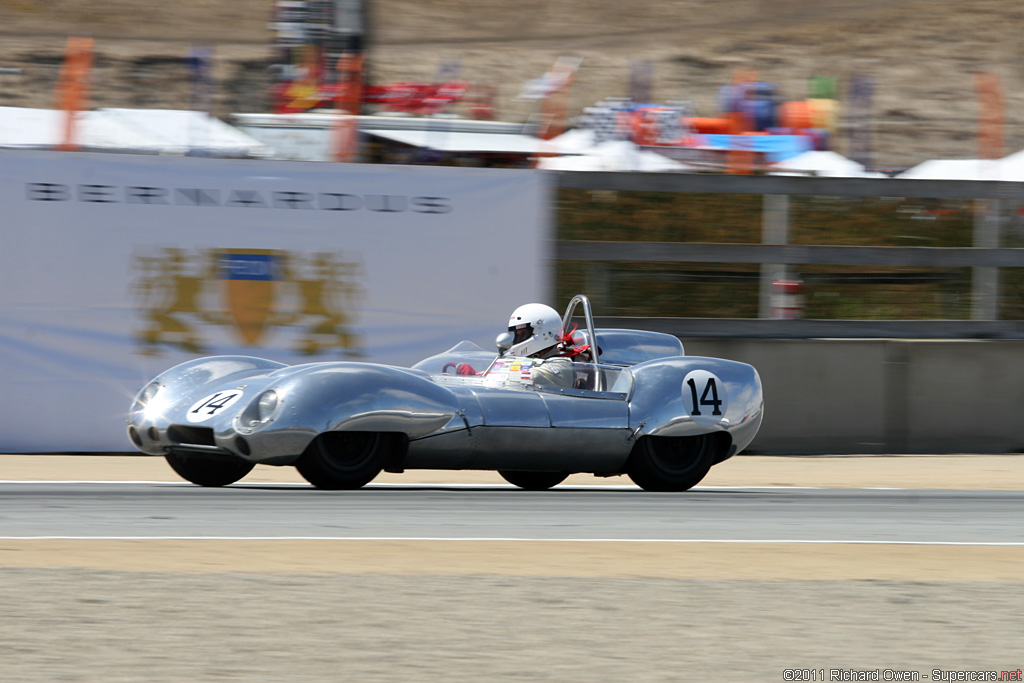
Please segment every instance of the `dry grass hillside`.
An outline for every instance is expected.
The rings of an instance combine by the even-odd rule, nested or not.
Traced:
[[[369,0],[373,30],[369,64],[374,82],[431,79],[442,59],[459,59],[463,78],[498,87],[498,115],[507,120],[525,120],[537,106],[516,98],[524,82],[541,75],[560,54],[583,57],[570,101],[570,114],[608,95],[624,95],[631,62],[654,63],[654,100],[690,99],[700,115],[717,115],[716,94],[737,68],[757,67],[761,79],[778,83],[787,99],[804,98],[811,75],[835,76],[845,83],[853,74],[875,77],[874,130],[878,163],[902,167],[929,158],[975,157],[978,108],[973,75],[979,69],[993,70],[1002,78],[1007,104],[1006,153],[1024,148],[1024,131],[1019,113],[1024,82],[1024,43],[1017,37],[1024,23],[1024,6],[1013,0],[863,0],[859,2],[832,0],[668,0],[613,3],[581,0],[498,2],[494,0]],[[0,67],[20,67],[21,75],[0,75],[0,106],[48,106],[67,33],[96,37],[96,61],[91,106],[184,107],[188,103],[187,75],[181,59],[190,44],[215,46],[218,113],[265,110],[271,35],[267,27],[271,0],[180,0],[170,3],[118,0],[90,3],[79,0],[0,0]]]

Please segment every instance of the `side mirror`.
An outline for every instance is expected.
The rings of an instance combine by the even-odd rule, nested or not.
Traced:
[[[504,356],[509,350],[513,344],[514,336],[511,332],[503,332],[496,337],[496,344],[499,357]]]

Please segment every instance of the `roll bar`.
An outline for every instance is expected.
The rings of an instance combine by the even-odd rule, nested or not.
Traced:
[[[595,378],[595,390],[603,391],[603,383],[598,363],[599,352],[591,306],[588,297],[582,294],[577,294],[570,300],[562,320],[562,329],[567,331],[578,303],[582,305],[588,337],[588,341],[591,346],[590,352]]]

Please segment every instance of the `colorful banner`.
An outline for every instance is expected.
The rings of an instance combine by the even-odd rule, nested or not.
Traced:
[[[564,130],[567,123],[567,110],[570,92],[575,74],[582,60],[579,58],[562,56],[558,58],[552,67],[542,78],[532,81],[520,96],[523,99],[541,99],[541,104],[538,137],[546,140],[559,136]]]
[[[592,107],[586,108],[580,119],[580,127],[592,130],[594,134],[594,143],[597,144],[611,140],[626,140],[631,138],[631,130],[629,124],[629,117],[634,106],[632,101],[627,98],[607,98]]]
[[[1002,85],[997,74],[990,71],[978,71],[975,76],[975,84],[978,95],[979,111],[979,130],[978,135],[979,157],[985,159],[997,159],[1004,156],[1005,105]]]
[[[202,355],[239,354],[265,357],[289,363],[348,358],[406,366],[467,339],[489,349],[517,305],[548,300],[549,192],[545,175],[526,170],[378,166],[9,151],[0,154],[0,202],[5,208],[4,248],[0,253],[0,452],[130,451],[123,425],[129,401],[150,377],[182,361]]]
[[[280,79],[271,89],[275,112],[280,113],[295,113],[318,107],[327,107],[335,99],[334,92],[343,78],[343,69],[336,68],[345,54],[364,54],[366,33],[365,0],[274,0],[270,24],[275,36],[274,42]]]
[[[359,141],[356,117],[360,112],[362,93],[364,54],[345,54],[338,61],[339,83],[335,102],[336,111],[340,114],[335,122],[333,131],[332,160],[339,162],[352,162],[357,160],[359,152]]]
[[[86,108],[90,75],[93,59],[93,38],[70,36],[67,41],[65,59],[59,74],[55,94],[55,108],[65,112],[65,122],[63,140],[57,148],[61,151],[77,151],[79,147],[77,136],[77,119],[80,111]]]

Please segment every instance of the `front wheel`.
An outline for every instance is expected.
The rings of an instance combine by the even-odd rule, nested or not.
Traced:
[[[255,465],[239,458],[176,453],[169,453],[165,456],[168,463],[175,472],[185,479],[195,484],[206,487],[222,487],[236,482],[248,474]]]
[[[728,447],[728,437],[724,432],[682,437],[642,437],[635,445],[627,463],[627,474],[636,484],[647,491],[668,492],[679,492],[688,490],[699,483],[707,474],[721,449]]]
[[[376,477],[383,467],[386,457],[400,447],[401,435],[371,432],[328,432],[318,436],[309,446],[295,465],[300,474],[309,482],[318,488],[333,490],[347,490],[360,488]]]
[[[565,472],[523,471],[499,471],[498,473],[508,482],[522,489],[534,491],[547,490],[559,484],[569,476],[569,473]]]

